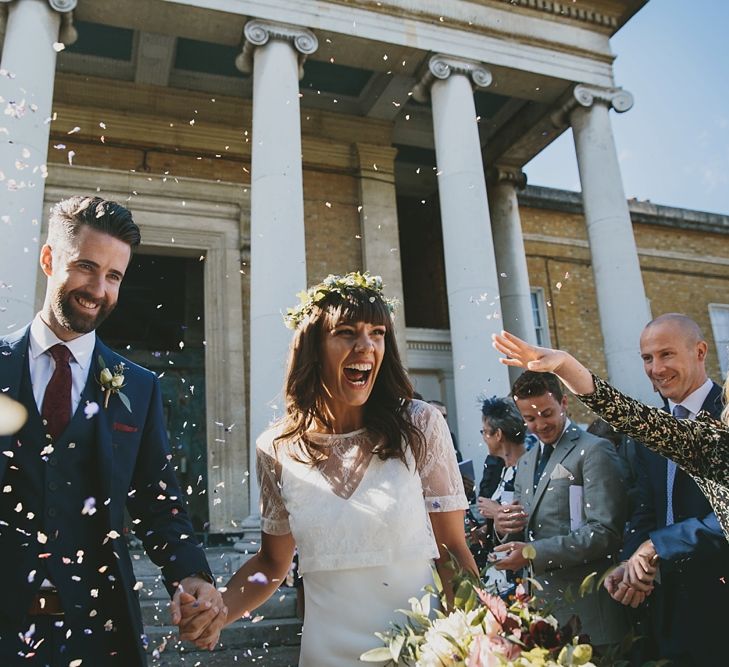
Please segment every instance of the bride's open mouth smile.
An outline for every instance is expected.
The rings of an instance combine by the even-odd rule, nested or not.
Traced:
[[[372,373],[373,367],[373,363],[353,363],[344,367],[343,371],[346,382],[350,385],[356,388],[362,388],[366,386]]]

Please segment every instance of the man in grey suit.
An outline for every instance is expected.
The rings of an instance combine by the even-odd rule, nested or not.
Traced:
[[[539,595],[548,602],[560,623],[564,623],[574,614],[580,617],[582,629],[597,647],[619,642],[628,630],[625,612],[602,588],[583,597],[579,596],[580,584],[593,572],[598,578],[616,563],[615,556],[620,548],[626,517],[626,493],[614,447],[607,440],[593,436],[572,423],[567,416],[567,401],[557,377],[553,374],[525,371],[512,386],[512,395],[529,431],[539,438],[539,443],[521,457],[517,466],[514,502],[503,507],[495,517],[495,529],[505,543],[494,550],[506,554],[495,566],[499,569],[518,570],[529,564],[523,552],[526,545],[531,545],[536,553],[532,560],[533,574],[544,589]]]

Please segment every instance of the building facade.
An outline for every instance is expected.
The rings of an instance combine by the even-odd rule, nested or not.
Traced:
[[[161,377],[175,459],[198,528],[213,533],[237,533],[256,526],[257,491],[254,476],[255,438],[280,411],[283,370],[290,335],[280,318],[299,290],[329,274],[361,269],[382,275],[390,293],[404,304],[397,314],[399,344],[420,393],[446,402],[461,449],[479,465],[485,454],[479,435],[478,396],[507,393],[511,378],[490,348],[490,334],[503,328],[573,350],[628,393],[650,400],[653,395],[640,366],[637,337],[651,314],[680,309],[728,339],[723,291],[729,258],[726,218],[625,202],[609,114],[629,110],[633,97],[614,82],[610,38],[646,2],[642,0],[518,1],[303,0],[2,0],[0,7],[3,42],[0,89],[4,110],[0,190],[3,242],[0,248],[0,329],[11,330],[29,322],[43,297],[36,260],[50,204],[73,193],[97,193],[129,206],[142,229],[144,243],[126,280],[121,305],[100,334]],[[526,186],[522,167],[568,127],[573,131],[582,188],[580,196]]]

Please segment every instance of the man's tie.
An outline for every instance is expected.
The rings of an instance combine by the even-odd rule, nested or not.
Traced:
[[[42,406],[42,417],[46,424],[46,431],[54,441],[59,437],[70,421],[71,417],[71,392],[72,380],[70,364],[71,352],[67,347],[61,344],[56,344],[48,350],[55,362],[55,369],[46,388]]]
[[[674,515],[672,502],[673,500],[673,490],[677,467],[674,461],[667,459],[666,495],[666,526],[674,524]],[[685,419],[689,417],[690,411],[682,405],[675,405],[672,412],[673,416],[679,419]]]
[[[534,488],[536,488],[543,474],[549,459],[554,449],[553,445],[543,444],[543,448],[535,471],[534,482]]]

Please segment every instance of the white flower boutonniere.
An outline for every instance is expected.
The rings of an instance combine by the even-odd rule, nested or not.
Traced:
[[[131,405],[128,397],[120,391],[124,386],[124,374],[125,366],[123,362],[115,365],[113,371],[108,368],[102,356],[99,354],[98,362],[101,369],[99,377],[99,383],[104,392],[104,409],[108,408],[109,399],[112,394],[117,394],[125,407],[131,413]]]

